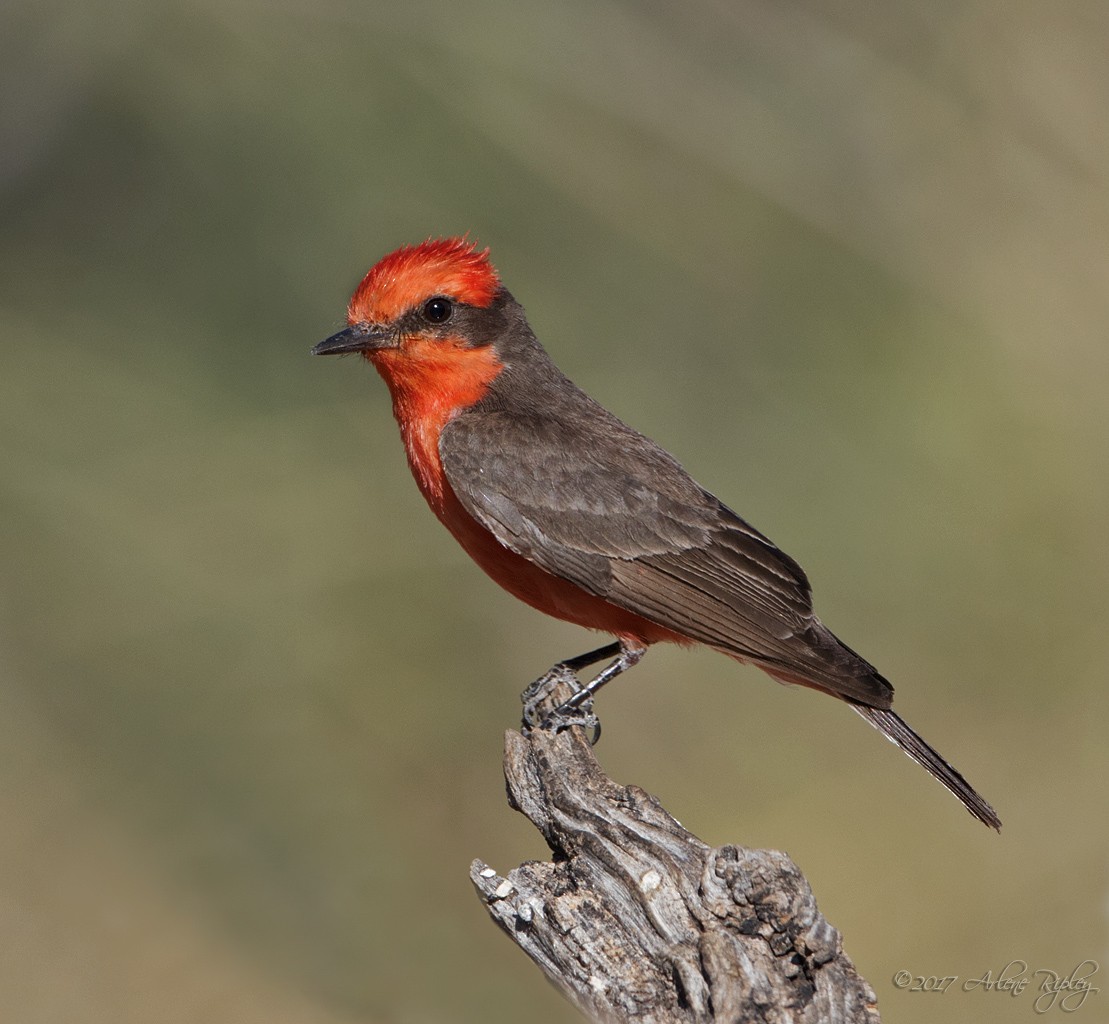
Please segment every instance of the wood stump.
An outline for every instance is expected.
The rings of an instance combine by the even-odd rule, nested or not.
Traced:
[[[808,882],[786,854],[731,845],[713,849],[683,828],[648,792],[611,781],[595,758],[586,727],[530,728],[506,732],[504,766],[509,802],[537,827],[553,853],[551,862],[526,862],[503,876],[478,859],[471,865],[471,878],[491,917],[589,1019],[607,1022],[761,1022],[765,1024],[878,1024],[877,997],[843,950],[840,933],[821,916]],[[572,692],[568,679],[551,693],[551,708]]]

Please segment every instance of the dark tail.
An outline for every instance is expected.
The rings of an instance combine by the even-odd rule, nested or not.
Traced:
[[[918,735],[892,710],[874,708],[858,704],[851,704],[855,711],[937,779],[958,798],[972,815],[991,828],[1000,831],[1001,821],[989,803],[983,799],[955,768],[950,765],[923,739]]]

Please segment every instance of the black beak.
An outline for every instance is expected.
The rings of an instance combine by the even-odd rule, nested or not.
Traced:
[[[348,328],[335,334],[315,345],[311,350],[312,355],[340,354],[354,352],[365,352],[392,346],[395,342],[394,336],[391,332],[375,330],[368,325],[359,324]]]

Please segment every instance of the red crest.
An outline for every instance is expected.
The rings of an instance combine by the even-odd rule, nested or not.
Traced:
[[[489,249],[479,250],[476,244],[464,238],[429,239],[419,245],[402,247],[381,259],[366,275],[354,293],[348,307],[348,323],[387,324],[423,301],[437,295],[443,295],[473,306],[484,307],[491,303],[499,286],[499,276],[489,260]]]

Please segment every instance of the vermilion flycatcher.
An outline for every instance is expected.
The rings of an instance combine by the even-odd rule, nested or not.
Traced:
[[[591,399],[559,371],[532,333],[522,308],[501,284],[487,253],[456,237],[399,249],[379,261],[362,280],[348,305],[348,327],[315,346],[314,354],[362,352],[388,384],[411,470],[430,508],[483,570],[509,592],[544,613],[617,636],[619,642],[564,663],[575,671],[610,655],[617,656],[578,696],[583,697],[638,661],[650,643],[701,643],[761,668],[780,681],[808,686],[842,699],[945,785],[975,817],[997,830],[1001,821],[987,802],[891,709],[893,688],[874,667],[840,641],[813,613],[809,582],[798,564],[691,478],[675,458]]]

